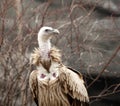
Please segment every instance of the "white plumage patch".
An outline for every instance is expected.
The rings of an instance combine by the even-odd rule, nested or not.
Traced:
[[[59,64],[57,62],[53,62],[52,61],[51,66],[49,70],[49,72],[41,65],[37,67],[38,73],[37,78],[39,79],[37,80],[48,82],[50,82],[57,79],[59,75],[59,71],[58,67],[59,69]]]

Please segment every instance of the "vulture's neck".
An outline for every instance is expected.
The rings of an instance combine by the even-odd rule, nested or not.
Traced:
[[[50,39],[46,41],[43,41],[39,39],[38,44],[39,42],[40,53],[42,60],[47,61],[51,60],[50,59],[49,53],[50,53],[51,46]]]

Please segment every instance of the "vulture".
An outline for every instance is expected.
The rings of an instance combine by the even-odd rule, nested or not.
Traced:
[[[38,33],[38,43],[39,47],[34,49],[33,53],[31,53],[31,58],[30,60],[31,64],[35,66],[37,68],[30,73],[29,80],[29,84],[32,95],[37,106],[89,106],[89,99],[87,91],[85,87],[83,78],[81,74],[77,71],[73,70],[74,69],[69,68],[62,63],[60,50],[53,46],[51,46],[51,42],[49,41],[54,37],[52,36],[56,36],[60,33],[58,29],[55,29],[51,27],[43,26]]]

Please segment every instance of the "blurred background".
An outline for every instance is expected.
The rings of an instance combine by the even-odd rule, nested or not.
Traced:
[[[56,28],[60,30],[60,35],[52,40],[53,45],[57,46],[61,50],[63,63],[81,72],[83,75],[85,82],[90,98],[90,106],[120,106],[120,0],[0,0],[0,106],[36,106],[32,98],[30,90],[28,81],[30,73],[33,69],[30,65],[29,62],[30,55],[35,47],[38,47],[37,40],[37,33],[42,26],[50,26]]]

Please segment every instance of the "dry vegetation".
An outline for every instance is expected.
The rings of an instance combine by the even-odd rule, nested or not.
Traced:
[[[113,17],[112,15],[100,20],[95,17],[93,13],[96,9],[96,5],[92,5],[92,8],[89,4],[85,4],[82,2],[76,2],[73,0],[68,4],[62,0],[59,5],[57,2],[53,4],[51,0],[47,2],[36,2],[33,0],[1,0],[0,3],[0,106],[34,106],[34,102],[33,102],[29,88],[28,80],[30,72],[31,72],[33,67],[30,66],[29,61],[30,54],[34,47],[38,46],[37,43],[37,33],[41,26],[45,25],[52,26],[59,29],[61,33],[53,42],[55,45],[61,49],[63,56],[63,60],[64,64],[68,65],[82,72],[87,80],[92,80],[86,84],[88,90],[97,81],[98,81],[101,76],[109,77],[113,77],[117,78],[120,77],[120,72],[118,71],[120,68],[120,51],[119,53],[120,47],[120,25],[117,23],[120,23],[120,18],[119,20]],[[109,86],[106,84],[102,91],[98,93],[100,94],[90,96],[91,100],[91,104],[95,100],[101,99],[106,96],[115,94],[120,92],[120,82],[115,83]]]

